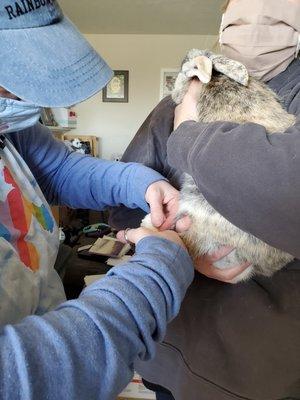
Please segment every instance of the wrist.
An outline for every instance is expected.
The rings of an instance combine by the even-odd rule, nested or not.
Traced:
[[[181,278],[185,283],[186,287],[192,282],[194,275],[194,267],[193,262],[191,258],[186,249],[185,249],[180,245],[169,240],[158,236],[152,235],[145,237],[138,242],[136,246],[136,256],[146,255],[153,260],[153,265],[157,265],[159,262],[159,260],[164,260],[164,262],[169,268],[175,276],[181,276]]]
[[[154,183],[163,180],[167,180],[163,176],[154,170],[145,166],[141,164],[133,164],[132,176],[130,178],[129,192],[128,194],[131,199],[136,203],[138,207],[148,213],[149,209],[146,198],[146,194],[150,186]]]

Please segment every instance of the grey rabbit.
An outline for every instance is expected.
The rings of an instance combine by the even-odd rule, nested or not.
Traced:
[[[257,123],[264,126],[269,134],[276,132],[283,132],[295,123],[295,116],[286,112],[274,92],[263,83],[249,76],[246,67],[240,63],[209,51],[192,49],[187,55],[182,65],[182,70],[178,75],[172,95],[173,100],[179,105],[188,90],[190,79],[196,77],[203,83],[199,97],[198,120],[203,122],[224,121],[231,121],[241,124],[250,122]],[[232,263],[248,261],[252,265],[236,278],[235,282],[246,280],[255,274],[270,276],[293,259],[291,255],[268,245],[259,239],[235,226],[218,213],[206,200],[198,189],[192,177],[185,173],[181,190],[179,215],[188,214],[192,221],[192,225],[188,231],[182,234],[182,238],[193,258],[213,252],[223,245],[235,247],[236,251],[232,253],[217,263],[217,268],[228,268]],[[142,223],[143,226],[150,226],[150,219],[146,217]]]

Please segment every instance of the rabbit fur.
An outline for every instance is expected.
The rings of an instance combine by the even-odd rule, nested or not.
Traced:
[[[196,76],[203,82],[198,102],[198,120],[202,122],[227,121],[232,121],[240,124],[253,122],[264,126],[269,134],[276,132],[283,132],[295,123],[295,116],[288,113],[284,110],[274,92],[263,83],[253,78],[249,77],[246,69],[242,64],[221,55],[217,55],[205,50],[192,49],[187,55],[182,65],[182,69],[177,78],[172,96],[175,103],[179,104],[188,90],[190,79]],[[270,276],[293,259],[292,256],[280,250],[270,246],[259,239],[235,226],[216,211],[206,200],[197,187],[192,177],[185,173],[181,190],[179,215],[189,214],[193,224],[188,231],[182,234],[182,238],[193,258],[216,251],[221,245],[232,246],[236,250],[214,265],[222,269],[247,261],[252,265],[236,278],[235,282],[246,280],[255,274]],[[151,227],[150,219],[147,215],[142,224],[144,226]]]

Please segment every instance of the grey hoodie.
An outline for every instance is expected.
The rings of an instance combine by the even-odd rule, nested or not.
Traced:
[[[148,363],[139,363],[138,370],[148,380],[170,389],[177,400],[214,400],[237,399],[274,400],[287,398],[300,399],[300,261],[296,260],[270,279],[257,277],[246,283],[232,286],[197,275],[185,299],[179,317],[169,326],[165,341],[158,346],[156,359]],[[206,124],[189,121],[180,125],[176,131],[172,132],[175,105],[170,98],[164,99],[149,116],[125,152],[123,160],[141,162],[159,171],[178,187],[182,171],[192,175],[200,190],[212,206],[235,225],[272,245],[300,258],[300,60],[291,63],[288,69],[271,80],[268,84],[280,97],[286,109],[299,117],[295,125],[284,134],[280,132],[269,136],[261,125],[253,124],[240,125],[229,122],[221,122]],[[119,226],[137,226],[142,215],[122,209],[112,211],[111,222]]]

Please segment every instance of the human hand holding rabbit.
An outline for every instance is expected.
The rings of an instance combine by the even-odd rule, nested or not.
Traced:
[[[199,93],[201,89],[202,84],[199,79],[195,78],[190,81],[188,90],[183,99],[182,103],[176,106],[175,110],[174,119],[174,130],[176,130],[181,123],[188,121],[198,121],[198,103]]]

